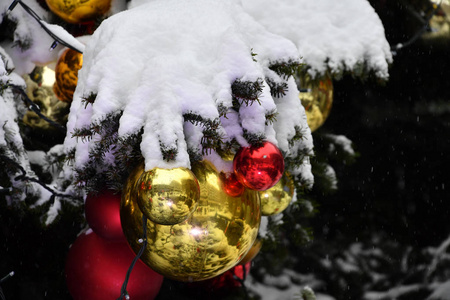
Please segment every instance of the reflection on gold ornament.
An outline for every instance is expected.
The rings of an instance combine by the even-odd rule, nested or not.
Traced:
[[[427,41],[434,40],[438,41],[439,40],[445,40],[450,38],[450,1],[431,1],[434,2],[439,2],[437,3],[433,3],[433,11],[437,10],[429,20],[429,31],[423,33],[422,38]],[[438,3],[440,5],[438,8]]]
[[[54,93],[52,88],[54,81],[55,72],[51,69],[47,67],[37,67],[28,75],[23,76],[26,83],[26,94],[39,108],[40,112],[46,117],[62,125],[67,121],[67,116],[69,108],[69,105],[58,100]],[[33,111],[30,110],[25,113],[23,120],[24,124],[32,128],[45,131],[49,130],[54,131],[56,128]]]
[[[66,49],[63,53],[58,60],[55,70],[56,81],[53,87],[54,92],[59,99],[64,102],[71,103],[73,98],[73,94],[77,85],[78,79],[78,71],[81,69],[83,61],[83,55],[77,51],[70,49]]]
[[[260,202],[258,192],[247,190],[239,197],[231,197],[225,193],[218,172],[211,163],[204,161],[192,165],[192,170],[200,184],[200,198],[196,209],[187,220],[175,225],[159,225],[147,219],[147,246],[140,259],[154,270],[171,279],[182,281],[198,281],[214,277],[226,271],[234,266],[244,257],[255,241],[260,223]],[[122,195],[121,210],[121,219],[123,231],[132,249],[137,253],[141,246],[139,242],[143,234],[142,221],[142,214],[137,203],[138,180],[144,168],[138,167],[129,177]]]
[[[333,86],[331,78],[328,74],[324,76],[313,80],[308,74],[303,73],[299,75],[299,84],[300,92],[299,96],[302,104],[304,106],[307,118],[307,122],[312,132],[319,128],[326,120],[331,110],[333,99]]]
[[[61,18],[66,22],[76,24],[95,20],[97,18],[105,14],[110,8],[111,4],[111,0],[46,0],[47,5],[49,6],[50,10]]]
[[[167,169],[156,168],[142,173],[137,183],[138,190],[137,197],[137,202],[142,213],[149,219],[157,224],[170,225],[177,224],[187,219],[188,217],[195,209],[200,196],[200,190],[198,182],[194,174],[188,168],[181,168]]]
[[[259,252],[262,246],[262,242],[260,239],[256,239],[254,243],[251,248],[245,256],[239,263],[239,265],[244,265],[253,260]]]
[[[284,173],[281,179],[276,185],[269,189],[265,191],[260,191],[259,193],[261,201],[261,212],[263,216],[268,216],[280,213],[287,208],[292,200],[294,192],[294,185],[293,181],[291,177],[288,173]]]

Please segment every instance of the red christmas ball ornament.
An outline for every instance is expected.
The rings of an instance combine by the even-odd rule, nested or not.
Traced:
[[[122,285],[129,267],[135,255],[126,242],[119,242],[109,241],[99,237],[96,233],[89,230],[78,237],[70,248],[66,261],[65,270],[67,287],[74,300],[115,300],[120,296]],[[143,263],[139,259],[132,270],[128,283],[127,290],[132,300],[150,300],[156,297],[162,284],[163,276],[157,273]]]
[[[260,191],[267,190],[276,184],[282,176],[284,172],[284,160],[280,150],[273,144],[269,142],[263,142],[262,146],[256,146],[242,147],[236,154],[233,161],[234,170],[238,180],[245,186],[250,189]]]
[[[120,210],[121,194],[115,194],[110,190],[106,190],[98,194],[89,194],[86,199],[85,206],[85,214],[87,222],[94,232],[103,238],[111,240],[121,240],[125,241],[125,237],[122,229],[120,217]]]
[[[220,173],[220,177],[222,181],[224,190],[228,195],[232,197],[236,197],[240,196],[244,193],[245,189],[245,188],[238,180],[235,174],[233,173]]]

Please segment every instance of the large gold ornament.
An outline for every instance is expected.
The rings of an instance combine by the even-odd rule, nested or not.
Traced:
[[[97,18],[105,14],[110,8],[111,4],[111,0],[46,0],[47,5],[49,6],[50,10],[61,18],[66,22],[76,24],[95,20]]]
[[[137,197],[137,202],[142,213],[149,219],[157,224],[170,225],[177,224],[187,219],[188,217],[195,209],[200,196],[200,190],[198,182],[194,174],[188,168],[181,168],[167,169],[156,168],[142,173],[137,183],[138,190]]]
[[[294,185],[293,181],[291,177],[288,173],[284,173],[281,179],[276,185],[269,189],[265,191],[260,191],[259,193],[261,201],[261,212],[263,216],[268,216],[280,213],[287,208],[292,200],[294,192]]]
[[[333,86],[331,78],[328,74],[314,80],[307,74],[303,73],[299,75],[300,92],[299,96],[302,104],[304,106],[307,118],[307,122],[312,132],[319,128],[326,120],[331,110],[333,99]]]
[[[78,71],[81,69],[83,61],[83,55],[77,51],[70,49],[66,49],[63,53],[58,60],[55,70],[55,74],[56,80],[53,89],[58,99],[64,102],[71,103],[73,98],[73,95],[77,85],[78,79]]]
[[[262,247],[262,242],[260,239],[256,239],[250,250],[249,250],[245,256],[239,263],[239,265],[244,265],[253,260],[257,255],[260,251]]]
[[[226,271],[234,266],[244,257],[255,241],[260,223],[260,202],[257,191],[246,190],[240,197],[232,197],[226,194],[218,172],[211,163],[206,161],[193,164],[192,170],[198,180],[200,187],[200,198],[196,210],[187,220],[175,225],[159,225],[147,219],[147,246],[140,259],[154,270],[169,278],[181,281],[198,281],[214,277]],[[124,233],[133,250],[137,253],[141,246],[139,242],[143,235],[142,220],[142,214],[137,203],[137,181],[144,168],[139,167],[129,177],[122,195],[121,210],[121,220]]]

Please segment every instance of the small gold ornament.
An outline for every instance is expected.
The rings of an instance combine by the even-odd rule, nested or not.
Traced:
[[[58,60],[55,69],[55,75],[56,79],[55,83],[53,87],[54,92],[58,99],[64,102],[71,103],[73,98],[73,95],[77,85],[78,77],[78,71],[81,69],[83,61],[83,55],[77,51],[70,49],[66,49],[63,53]]]
[[[53,91],[53,87],[55,72],[47,66],[43,67],[36,67],[30,74],[22,76],[26,83],[26,93],[27,95],[39,109],[40,113],[49,119],[63,125],[66,123],[69,110],[69,105],[58,100]],[[26,134],[30,138],[37,136],[42,142],[43,138],[42,136],[44,132],[51,133],[53,139],[55,136],[56,128],[37,114],[32,110],[28,110],[23,117],[23,123],[33,129]]]
[[[156,168],[142,173],[137,183],[138,190],[137,197],[137,202],[142,213],[149,219],[157,224],[168,225],[172,225],[177,224],[187,219],[189,215],[193,213],[200,197],[200,190],[198,182],[194,174],[188,168],[181,168],[167,169]]]
[[[287,208],[292,200],[294,192],[294,185],[293,181],[291,177],[288,173],[284,173],[282,177],[278,183],[274,186],[266,191],[260,191],[259,193],[261,201],[261,212],[263,216],[268,216],[280,213]]]
[[[214,277],[233,267],[242,259],[252,246],[256,238],[260,222],[260,202],[258,193],[247,189],[240,197],[232,197],[226,194],[218,172],[211,163],[205,161],[191,165],[200,186],[200,198],[196,210],[189,216],[187,220],[175,225],[159,225],[147,219],[147,246],[140,259],[154,270],[168,278],[181,281],[198,281]],[[139,241],[143,235],[142,220],[142,213],[137,203],[138,180],[143,170],[142,166],[136,169],[129,177],[122,195],[121,210],[121,219],[123,231],[132,249],[137,253],[142,245]]]
[[[319,128],[324,123],[330,112],[333,100],[333,86],[331,78],[328,74],[316,79],[312,79],[306,72],[299,75],[299,84],[300,92],[299,97],[303,106],[304,106],[307,118],[307,122],[312,132]]]
[[[77,24],[92,21],[101,16],[105,14],[110,8],[111,4],[111,0],[46,0],[47,5],[49,6],[50,10],[61,18],[68,23]]]

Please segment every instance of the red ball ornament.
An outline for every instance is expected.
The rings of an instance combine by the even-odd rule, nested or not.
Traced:
[[[279,149],[273,144],[269,142],[264,142],[262,146],[256,146],[242,147],[236,154],[233,161],[234,170],[238,180],[246,187],[253,190],[262,191],[269,189],[277,183],[283,175],[284,169],[284,159]]]
[[[220,177],[222,181],[224,190],[228,195],[232,197],[236,197],[240,196],[244,193],[245,189],[245,188],[238,180],[235,174],[233,173],[220,173]]]
[[[121,194],[114,194],[111,190],[106,190],[97,195],[89,194],[86,199],[85,206],[85,214],[87,222],[94,232],[103,238],[111,240],[121,240],[125,241],[125,237],[122,229],[120,217],[120,210]]]
[[[122,285],[129,267],[135,255],[126,242],[116,242],[105,240],[92,231],[80,235],[74,242],[69,251],[66,261],[65,272],[68,289],[74,300],[115,300],[120,296]],[[162,284],[163,277],[144,264],[142,261],[138,260],[132,271],[128,282],[127,289],[131,299],[136,300],[150,300],[156,297]]]

